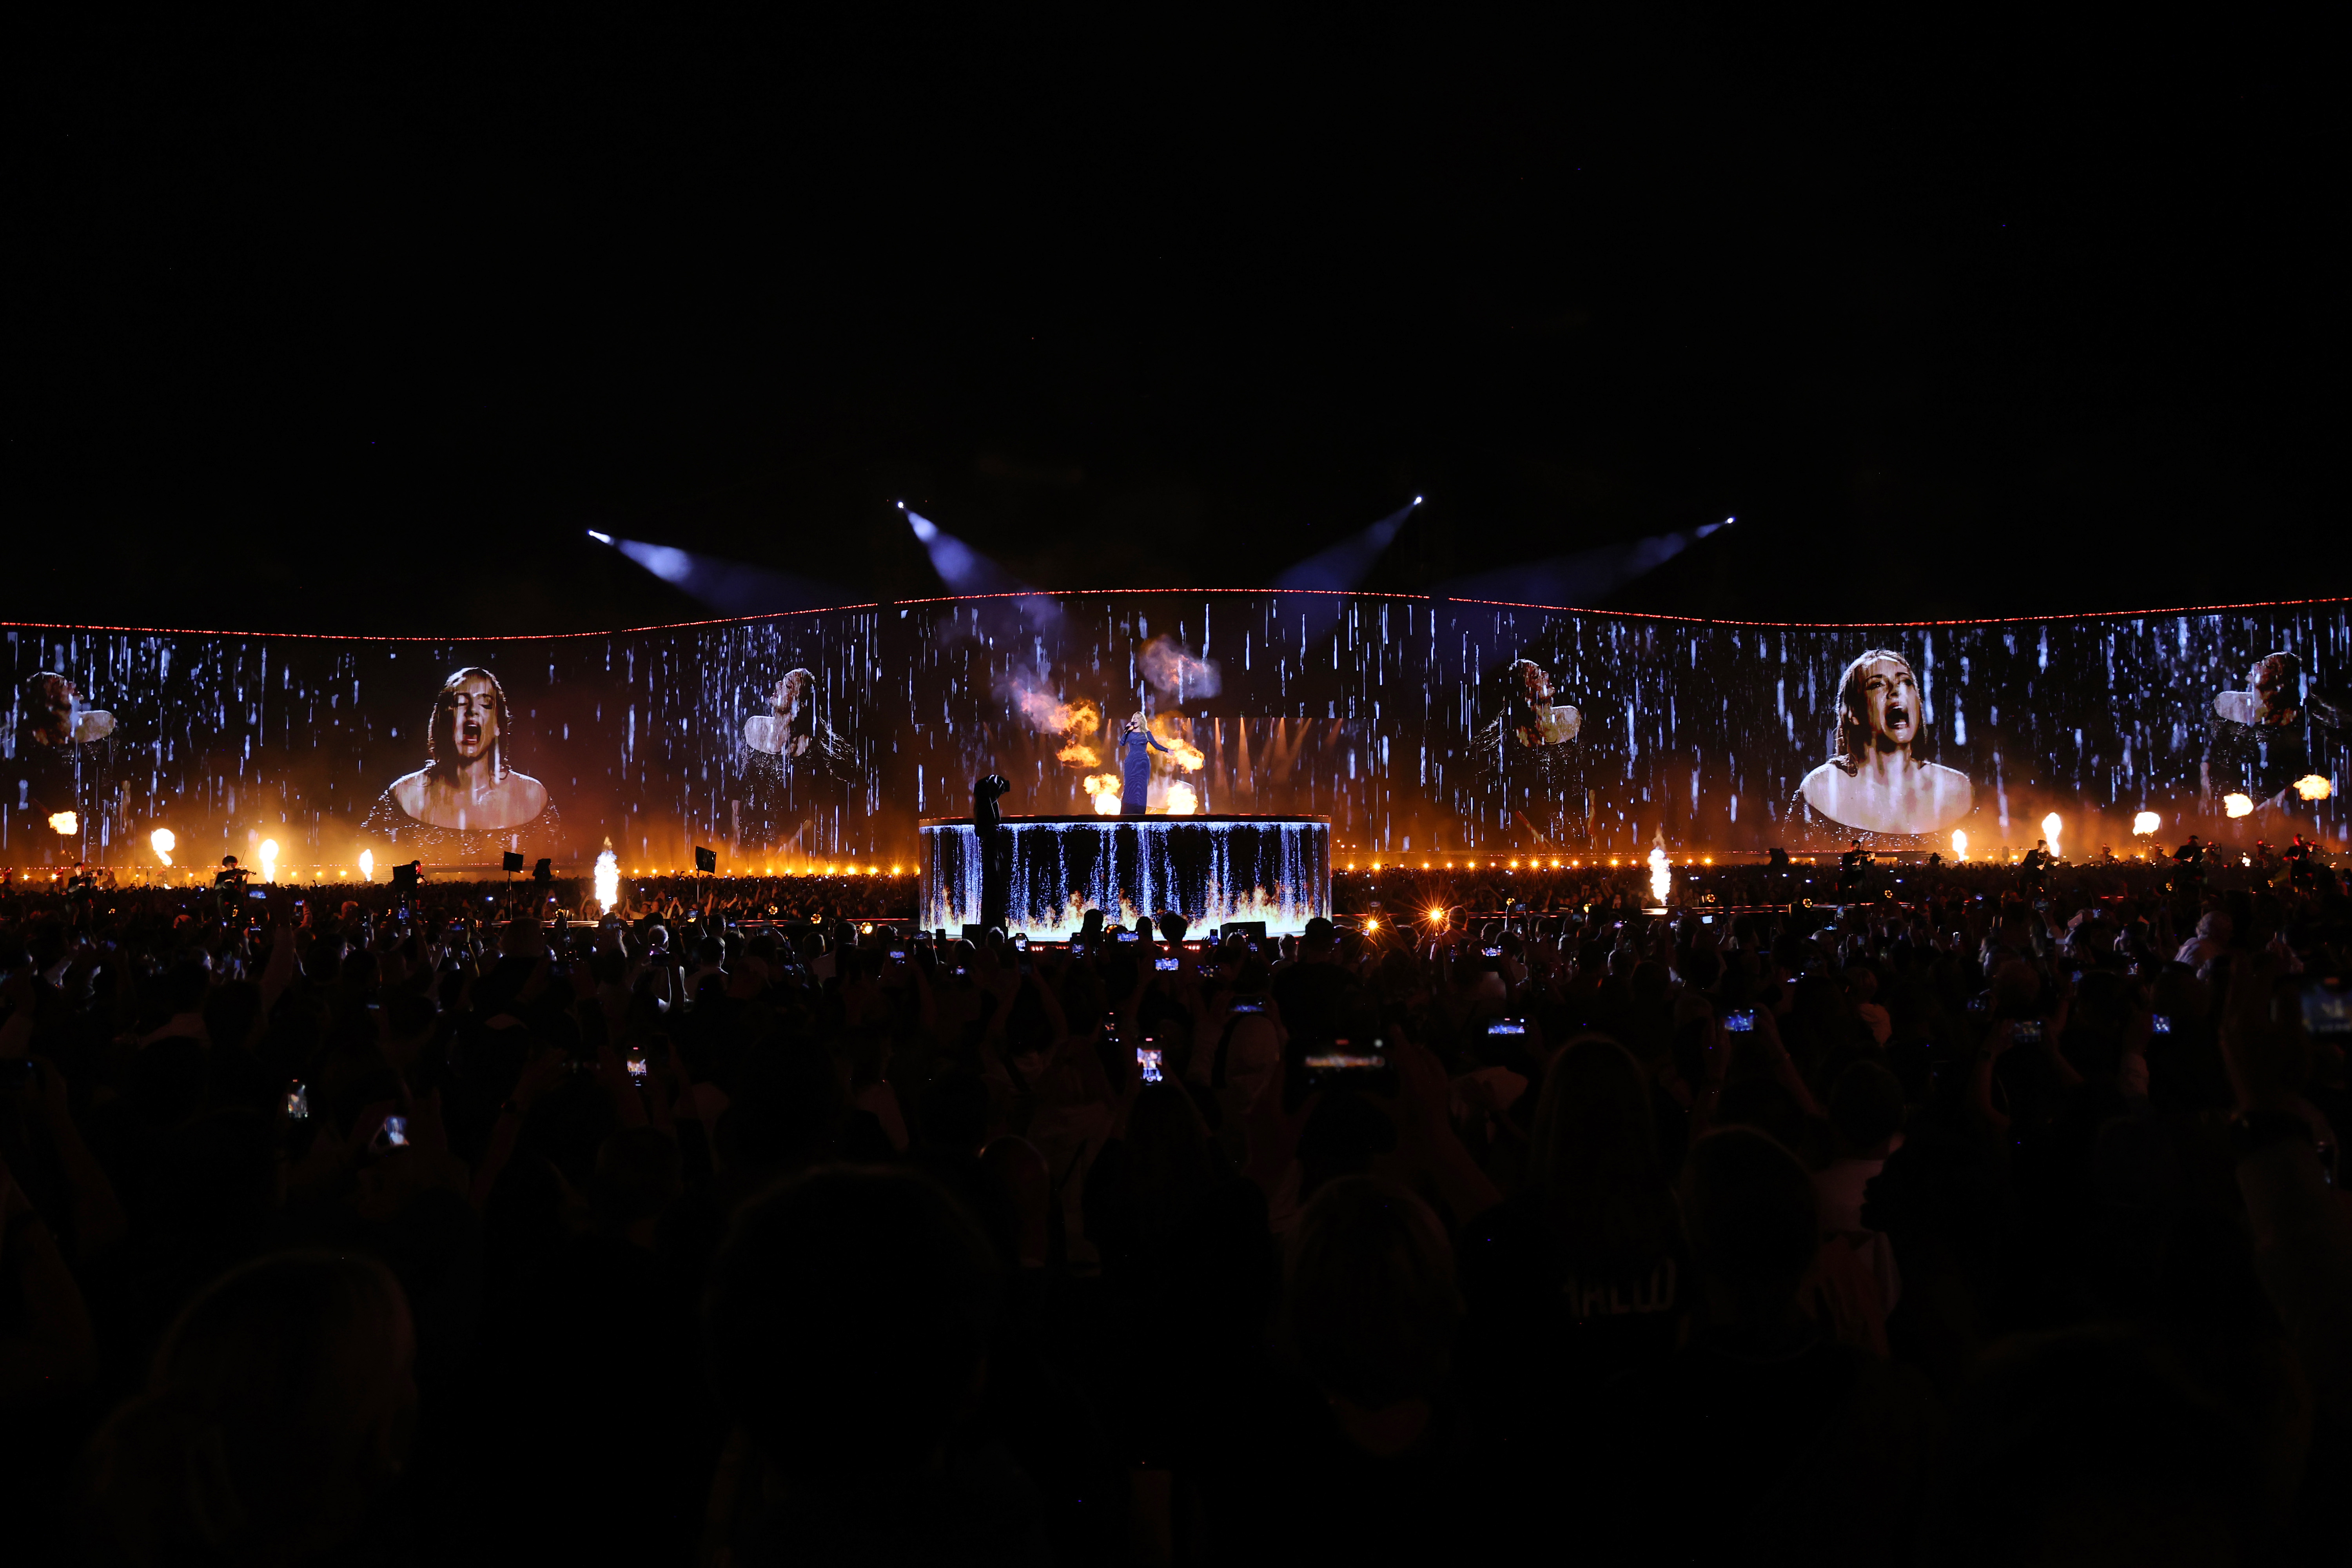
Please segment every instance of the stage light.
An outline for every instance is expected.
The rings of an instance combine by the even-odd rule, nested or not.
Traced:
[[[2054,858],[2059,854],[2063,822],[2061,816],[2053,811],[2045,816],[2041,824],[2051,855]]]
[[[1363,929],[1367,933],[1375,932],[1380,929],[1380,922],[1377,917],[1367,917],[1363,923]]]
[[[1383,518],[1340,542],[1296,563],[1276,576],[1274,587],[1284,590],[1346,591],[1355,588],[1368,574],[1423,499],[1416,497],[1412,504]]]
[[[1559,868],[1561,864],[1560,860],[1556,858],[1550,861],[1550,868]]]
[[[155,829],[150,836],[151,847],[165,868],[171,868],[173,864],[171,854],[176,847],[176,837],[173,830],[166,827]]]
[[[79,818],[75,812],[66,811],[51,814],[47,818],[48,826],[60,836],[71,837],[79,831]]]
[[[374,865],[374,858],[372,849],[363,849],[358,857],[358,865],[361,880],[364,882],[372,882]]]
[[[2250,796],[2242,793],[2232,793],[2224,796],[2223,803],[2226,816],[2232,819],[2244,817],[2252,814],[2254,805]]]
[[[2299,796],[2305,801],[2316,801],[2329,798],[2333,793],[2331,782],[2327,778],[2312,773],[2296,781],[2294,787]]]
[[[2158,813],[2151,811],[2141,811],[2135,816],[2132,831],[2135,836],[2151,836],[2161,827],[2161,817]]]
[[[1962,862],[1967,861],[1969,839],[1966,831],[1955,829],[1951,837],[1952,848],[1956,859]]]
[[[611,545],[614,543],[614,536],[600,531],[593,529],[585,531],[589,537],[603,544]]]
[[[995,562],[901,504],[901,508],[918,541],[922,543],[936,572],[951,592],[959,594],[1019,593],[1026,587]]]

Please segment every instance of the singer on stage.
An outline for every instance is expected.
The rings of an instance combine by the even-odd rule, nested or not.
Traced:
[[[1148,731],[1144,711],[1137,710],[1123,728],[1118,745],[1122,769],[1121,816],[1139,816],[1146,815],[1150,769],[1149,748],[1172,754],[1171,749],[1160,742]]]

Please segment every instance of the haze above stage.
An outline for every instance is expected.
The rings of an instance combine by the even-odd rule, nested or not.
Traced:
[[[1194,931],[1233,921],[1265,921],[1268,934],[1297,933],[1312,919],[1330,915],[1331,821],[1324,816],[1050,816],[1003,818],[1002,829],[1011,839],[1011,929],[1042,940],[1064,940],[1079,931],[1087,909],[1099,909],[1109,921],[1179,911]],[[972,817],[921,819],[920,923],[951,931],[982,921],[982,867]]]

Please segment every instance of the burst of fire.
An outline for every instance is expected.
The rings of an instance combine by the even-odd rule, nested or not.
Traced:
[[[2043,830],[2043,836],[2047,840],[2050,853],[2054,857],[2059,853],[2063,821],[2059,814],[2053,812],[2045,816],[2041,825]]]
[[[2134,835],[2143,837],[2153,835],[2161,827],[2161,818],[2158,813],[2151,811],[2141,811],[2135,816],[2132,831]]]
[[[361,880],[364,882],[372,882],[374,865],[374,858],[372,849],[362,849],[358,858],[358,866]]]
[[[274,838],[261,840],[258,849],[261,864],[261,879],[266,883],[274,883],[277,879],[277,862],[280,847]]]
[[[1013,694],[1014,705],[1030,724],[1040,731],[1062,737],[1065,742],[1056,752],[1057,762],[1085,767],[1100,766],[1099,752],[1084,742],[1097,732],[1101,721],[1100,708],[1090,700],[1066,703],[1042,689],[1024,685],[1017,688]]]
[[[158,828],[151,834],[151,847],[165,868],[173,867],[172,852],[176,848],[176,837],[173,830],[166,828]]]
[[[1170,751],[1169,763],[1175,768],[1184,772],[1197,772],[1205,765],[1205,754],[1177,731],[1181,716],[1163,712],[1149,721],[1149,729]]]
[[[619,868],[616,856],[610,847],[609,838],[595,863],[593,877],[594,896],[601,912],[610,912],[618,902]]]
[[[1664,904],[1668,897],[1671,880],[1669,863],[1663,846],[1654,847],[1648,857],[1651,889],[1654,902]]]
[[[1096,775],[1087,775],[1082,782],[1085,792],[1091,797],[1096,814],[1107,816],[1118,815],[1121,808],[1121,778],[1113,773]]]
[[[61,836],[71,836],[79,832],[79,828],[78,815],[70,810],[50,815],[47,819],[49,826]]]
[[[2224,796],[2223,803],[2226,816],[2233,819],[2250,816],[2253,809],[2253,804],[2250,796],[2242,793],[2232,793]]]
[[[1168,816],[1193,816],[1198,810],[1197,797],[1192,786],[1179,780],[1171,784],[1165,792],[1164,800]]]
[[[1965,831],[1957,829],[1951,835],[1952,848],[1955,859],[1963,863],[1967,860],[1969,840]]]
[[[2294,785],[2297,795],[2305,801],[2316,801],[2329,798],[2333,792],[2331,781],[2320,775],[2311,774],[2299,779]]]

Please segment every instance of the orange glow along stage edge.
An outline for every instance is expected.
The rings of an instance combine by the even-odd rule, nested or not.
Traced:
[[[1331,824],[1328,816],[1218,816],[1124,817],[1059,816],[1006,818],[1000,828],[1010,858],[1010,928],[1041,940],[1067,940],[1080,930],[1086,910],[1099,909],[1107,921],[1129,922],[1139,917],[1181,912],[1193,932],[1229,922],[1264,921],[1269,936],[1302,931],[1309,920],[1331,913]],[[950,930],[982,921],[982,864],[977,830],[971,817],[921,819],[919,921],[923,926]]]

